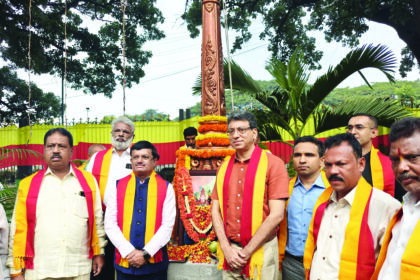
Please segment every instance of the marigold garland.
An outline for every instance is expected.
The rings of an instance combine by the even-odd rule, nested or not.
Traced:
[[[198,122],[199,124],[212,121],[223,122],[227,122],[227,118],[226,116],[222,116],[208,115],[209,116],[205,116],[198,118]]]
[[[197,206],[195,197],[192,188],[192,184],[191,177],[187,168],[181,166],[178,171],[175,183],[177,189],[178,197],[178,205],[180,209],[180,216],[184,223],[184,226],[190,238],[196,242],[200,242],[200,238],[206,238],[206,233],[212,228],[211,217],[211,205],[205,206]],[[199,210],[196,208],[202,208]]]
[[[200,133],[212,131],[225,133],[227,130],[227,124],[225,123],[202,123],[198,128],[198,132]]]
[[[180,215],[188,234],[194,241],[198,242],[200,238],[199,234],[206,234],[211,227],[211,206],[197,206],[195,197],[193,193],[192,186],[191,177],[189,173],[191,157],[202,158],[210,158],[215,157],[224,158],[233,155],[236,151],[233,149],[205,150],[199,150],[186,148],[182,147],[176,152],[177,160],[175,172],[174,185],[175,190],[178,201],[178,205],[180,209]],[[209,236],[211,236],[214,231],[212,230]],[[199,229],[199,233],[196,230]]]
[[[227,134],[223,133],[209,133],[205,134],[202,134],[196,137],[196,141],[204,140],[205,139],[217,139],[215,138],[221,139],[225,139],[229,140],[229,138]]]
[[[193,193],[191,177],[189,173],[191,157],[200,158],[210,158],[214,157],[223,158],[227,156],[231,156],[235,153],[234,149],[203,150],[199,150],[182,147],[176,152],[177,160],[175,172],[174,185],[180,211],[180,215],[188,235],[197,243],[193,245],[175,246],[168,244],[168,252],[170,260],[185,260],[188,256],[190,262],[197,263],[211,263],[211,254],[208,248],[208,244],[216,237],[211,221],[211,206],[202,206],[196,205],[196,199]]]
[[[215,146],[229,146],[230,144],[229,139],[219,138],[212,138],[214,139],[209,138],[208,139],[198,140],[196,140],[196,146],[200,147]],[[212,143],[211,144],[211,145],[208,144]]]
[[[188,256],[190,262],[195,263],[212,263],[211,257],[211,253],[208,246],[211,241],[215,238],[215,233],[213,230],[208,237],[204,240],[192,245],[177,246],[171,245],[173,244],[168,244],[167,248],[168,254],[170,260],[184,261]]]

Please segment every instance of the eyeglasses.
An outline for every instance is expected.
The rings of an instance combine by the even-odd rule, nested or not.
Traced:
[[[243,128],[240,127],[236,129],[229,129],[227,132],[227,133],[229,136],[233,136],[235,133],[236,131],[239,135],[243,135],[245,134],[247,130],[252,129],[251,127]]]
[[[372,129],[372,128],[364,126],[360,124],[356,124],[355,126],[351,125],[349,125],[346,127],[347,131],[353,131],[351,130],[356,129],[358,131],[362,130],[366,128]]]

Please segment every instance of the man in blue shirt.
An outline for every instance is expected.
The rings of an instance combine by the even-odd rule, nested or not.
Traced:
[[[303,257],[308,230],[311,220],[314,206],[318,198],[325,189],[327,182],[325,175],[321,170],[323,166],[324,148],[323,143],[319,140],[312,136],[305,136],[296,140],[293,150],[293,162],[297,175],[289,181],[289,199],[286,203],[286,217],[280,225],[279,242],[280,267],[282,271],[282,280],[297,279],[305,279],[305,273],[303,265]]]
[[[117,271],[117,280],[131,280],[135,279],[150,280],[166,280],[169,262],[166,245],[170,239],[175,219],[175,197],[172,185],[163,179],[154,171],[159,155],[154,145],[147,141],[139,141],[130,148],[132,169],[133,173],[119,180],[116,188],[111,188],[105,216],[105,231],[116,248],[114,265]]]

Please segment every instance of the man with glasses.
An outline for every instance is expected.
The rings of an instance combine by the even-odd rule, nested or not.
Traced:
[[[115,189],[117,180],[123,178],[131,173],[130,153],[130,149],[134,136],[135,125],[127,118],[123,116],[112,121],[111,140],[112,147],[106,150],[95,153],[87,165],[86,170],[92,173],[98,182],[102,201],[103,210],[105,211],[108,199],[110,189]],[[102,272],[95,280],[99,280],[103,279],[110,280],[114,279],[115,270],[113,268],[113,257],[115,249],[111,242],[109,242],[105,248],[105,266]]]
[[[395,177],[392,171],[391,162],[388,157],[384,155],[372,145],[372,141],[378,134],[378,123],[377,119],[369,114],[356,114],[348,121],[347,132],[352,133],[362,146],[362,154],[365,159],[366,164],[362,174],[366,181],[374,187],[384,191],[394,197],[394,188],[398,192],[396,199],[401,200],[402,195],[398,191],[402,190],[401,186],[397,187],[395,185]]]
[[[219,269],[223,269],[223,279],[269,279],[279,279],[278,245],[276,234],[279,224],[283,218],[284,214],[285,201],[288,197],[288,178],[284,163],[280,158],[264,151],[255,145],[258,133],[255,118],[250,112],[233,112],[228,119],[228,133],[231,146],[236,149],[236,153],[231,157],[226,158],[217,172],[216,184],[213,193],[212,219],[214,228],[219,241],[218,245]]]
[[[119,180],[116,187],[110,189],[105,220],[105,231],[116,248],[115,255],[115,265],[118,280],[135,279],[166,280],[169,261],[166,246],[170,239],[175,219],[175,195],[172,185],[160,177],[154,170],[156,163],[159,159],[159,155],[154,145],[147,141],[140,141],[133,145],[130,151],[133,171],[130,175]]]

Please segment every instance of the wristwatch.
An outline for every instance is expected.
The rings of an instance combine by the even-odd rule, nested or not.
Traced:
[[[145,249],[140,250],[142,251],[143,257],[146,262],[148,262],[151,256]]]

